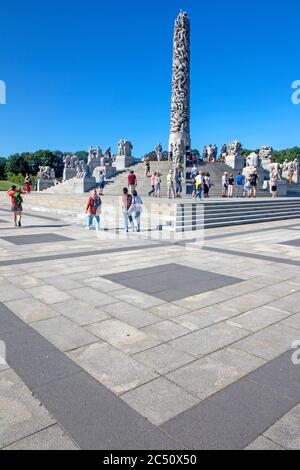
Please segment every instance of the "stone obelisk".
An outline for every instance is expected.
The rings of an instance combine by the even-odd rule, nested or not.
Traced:
[[[181,167],[185,168],[186,164],[186,157],[191,148],[190,125],[190,20],[186,12],[181,11],[175,21],[174,36],[173,71],[172,84],[171,123],[171,127],[169,145],[169,150],[172,155],[172,160],[175,167]]]

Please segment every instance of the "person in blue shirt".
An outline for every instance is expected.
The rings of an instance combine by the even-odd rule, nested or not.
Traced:
[[[236,177],[236,197],[239,198],[240,196],[242,197],[244,190],[244,178],[240,171]]]

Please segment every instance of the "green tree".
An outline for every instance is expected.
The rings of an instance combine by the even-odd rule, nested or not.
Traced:
[[[88,157],[88,152],[84,151],[77,151],[75,154],[79,159],[80,160],[86,161],[84,162],[87,163]]]
[[[0,179],[2,180],[6,179],[7,171],[7,159],[3,157],[0,157]]]
[[[6,168],[7,174],[17,175],[22,174],[24,177],[27,172],[29,172],[29,167],[23,156],[19,154],[14,154],[9,157],[7,161],[7,166]]]
[[[296,160],[296,159],[300,160],[300,147],[293,147],[295,148],[291,148],[279,151],[275,151],[274,154],[274,160],[279,163],[283,163],[285,160],[292,161]]]

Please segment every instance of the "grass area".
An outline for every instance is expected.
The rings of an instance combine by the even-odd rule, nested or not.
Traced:
[[[14,184],[11,182],[3,180],[0,180],[0,191],[8,191],[11,187]]]

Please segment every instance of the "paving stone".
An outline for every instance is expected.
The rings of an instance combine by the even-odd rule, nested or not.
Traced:
[[[47,234],[39,233],[41,234],[27,235],[21,235],[15,236],[1,237],[1,239],[15,245],[29,245],[33,244],[54,243],[61,242],[72,241],[72,239],[67,237],[56,234],[51,233]]]
[[[50,307],[43,304],[37,300],[33,298],[25,298],[25,299],[9,302],[5,305],[15,314],[26,323],[30,323],[36,321],[56,317],[60,314]]]
[[[280,420],[266,432],[264,433],[265,437],[270,439],[279,445],[289,450],[300,450],[300,406],[297,406],[292,410],[285,416]]]
[[[167,375],[168,379],[174,382],[179,386],[203,400],[207,398],[220,390],[237,381],[265,363],[263,360],[237,350],[233,348],[227,348],[210,355],[191,364],[181,368]]]
[[[195,332],[173,341],[170,344],[174,347],[198,357],[214,352],[227,346],[248,335],[250,333],[238,328],[222,323],[215,325],[208,328]]]
[[[50,416],[44,407],[40,406],[39,401],[32,397],[31,393],[14,372],[10,369],[0,373],[0,419],[1,423],[0,430],[0,448],[8,446],[12,443],[49,426],[55,422]]]
[[[156,297],[144,294],[131,289],[125,289],[119,292],[114,291],[113,293],[114,297],[124,302],[130,303],[138,307],[146,309],[160,305],[165,302],[156,298]]]
[[[261,330],[273,324],[277,323],[286,318],[289,314],[281,310],[266,306],[267,307],[260,307],[256,309],[236,317],[229,323],[240,327],[246,330],[254,332]]]
[[[78,446],[77,446],[67,434],[63,432],[61,428],[57,425],[53,425],[48,428],[38,432],[23,439],[5,448],[4,450],[11,450],[17,451],[24,450],[28,451],[33,450],[79,450]]]
[[[156,323],[161,322],[161,318],[147,311],[141,309],[131,304],[124,302],[118,302],[102,307],[102,310],[107,313],[111,316],[127,324],[136,328],[141,328]]]
[[[143,451],[156,449],[154,450],[161,450],[165,451],[172,450],[184,450],[185,448],[178,442],[174,440],[169,436],[158,428],[148,434],[140,436],[140,438],[133,442],[126,445],[126,450],[132,450],[136,451],[139,450]]]
[[[289,351],[269,362],[264,366],[251,373],[249,376],[249,380],[253,381],[261,385],[269,388],[273,391],[294,400],[300,402],[300,369],[298,365],[293,364],[292,357],[294,350],[293,351]]]
[[[74,289],[78,289],[82,287],[82,284],[74,280],[69,278],[66,276],[57,276],[53,277],[49,277],[44,279],[44,283],[49,284],[59,289],[64,291]]]
[[[27,292],[35,298],[44,303],[48,305],[50,305],[68,300],[72,299],[69,295],[53,286],[41,286],[35,288],[27,289]]]
[[[97,338],[84,329],[76,325],[68,319],[60,316],[52,319],[32,323],[31,326],[50,342],[56,346],[59,349],[63,351],[68,351],[97,341]]]
[[[161,342],[165,342],[170,341],[185,335],[189,333],[189,330],[171,321],[165,320],[167,321],[162,321],[153,325],[143,328],[140,330],[148,335],[158,339]]]
[[[120,446],[125,447],[133,442],[137,442],[154,429],[151,424],[98,382],[84,371],[61,380],[57,380],[37,389],[36,394],[48,409],[57,419],[60,424],[71,436],[82,450],[118,450]]]
[[[293,402],[282,396],[274,393],[267,389],[250,382],[245,378],[214,395],[162,425],[162,429],[189,449],[202,450],[243,450],[274,423],[289,411],[294,406]]]
[[[24,289],[38,286],[43,285],[40,279],[38,279],[35,277],[28,274],[27,273],[25,277],[20,277],[15,275],[6,276],[9,281],[13,284],[22,289]]]
[[[270,303],[270,306],[295,314],[300,312],[300,293],[296,291],[296,293],[290,295],[276,301],[272,303]]]
[[[8,308],[7,306],[1,303],[0,304],[0,331],[2,336],[6,332],[13,331],[14,331],[21,328],[22,329],[26,326],[21,320],[14,315],[12,313]],[[0,338],[3,339],[2,337]]]
[[[149,311],[150,311],[154,314],[166,319],[173,319],[189,312],[189,310],[181,307],[172,303],[164,303],[166,304],[159,305],[155,307],[150,308]]]
[[[93,307],[83,302],[73,299],[75,300],[69,300],[65,302],[58,303],[53,305],[54,310],[68,318],[72,321],[81,326],[89,324],[106,320],[110,318],[108,314],[103,311],[103,308],[99,309]]]
[[[193,312],[174,318],[173,321],[192,331],[196,331],[226,320],[231,317],[236,315],[236,312],[228,307],[223,307],[221,303],[217,305],[212,307],[207,307],[197,311]]]
[[[161,341],[152,337],[151,337],[137,329],[130,326],[117,320],[108,320],[103,322],[94,324],[86,327],[92,334],[109,343],[113,346],[128,354],[132,354],[157,346]]]
[[[187,354],[174,348],[167,344],[163,344],[161,345],[134,355],[133,358],[145,365],[158,372],[159,374],[164,375],[176,369],[194,361],[196,361],[194,357]]]
[[[260,436],[259,438],[255,440],[252,444],[245,449],[245,450],[252,451],[273,451],[284,450],[283,448],[263,436]]]
[[[66,357],[45,339],[30,327],[25,326],[24,328],[14,329],[7,332],[1,332],[1,338],[6,344],[6,348],[7,362],[22,379],[27,385],[32,390],[46,383],[62,378],[80,371],[80,368],[73,362]]]
[[[84,283],[85,284],[90,287],[105,293],[110,292],[117,290],[124,287],[116,283],[106,280],[99,276],[100,277],[96,277],[85,279],[83,279]]]
[[[158,375],[150,368],[143,365],[107,344],[103,343],[97,343],[86,347],[78,349],[70,353],[69,357],[82,367],[83,369],[108,388],[118,395],[126,392],[158,377]]]
[[[254,334],[236,343],[235,347],[244,351],[262,358],[269,361],[279,356],[290,349],[297,338],[296,337],[293,329],[277,324],[276,324]]]
[[[99,307],[110,304],[116,302],[116,300],[111,296],[104,293],[102,293],[96,290],[89,287],[84,287],[86,288],[77,289],[68,291],[69,294],[78,299],[94,307]]]
[[[300,330],[300,313],[293,315],[286,319],[281,322],[280,324],[294,329]],[[300,339],[300,331],[298,335]]]
[[[25,291],[11,284],[11,286],[0,286],[0,296],[1,302],[5,302],[22,299],[30,297],[28,293]]]
[[[198,403],[198,400],[174,384],[163,378],[161,378],[132,391],[122,395],[122,399],[129,405],[152,423],[158,426]]]

